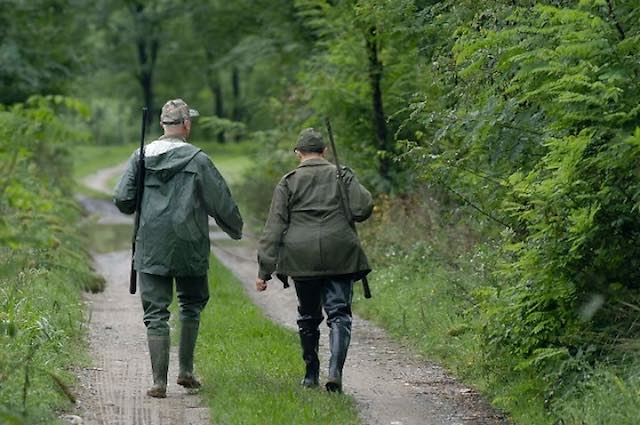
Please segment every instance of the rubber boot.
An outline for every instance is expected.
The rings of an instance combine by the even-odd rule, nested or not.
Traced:
[[[317,329],[312,331],[302,330],[299,332],[302,350],[302,356],[305,363],[306,369],[305,375],[301,383],[303,387],[310,388],[319,386],[319,369],[320,367],[318,355],[318,350],[320,333]]]
[[[164,336],[148,335],[148,344],[151,362],[154,385],[147,391],[147,395],[157,398],[166,398],[167,377],[169,362],[170,338],[168,335]]]
[[[193,373],[194,356],[194,352],[198,334],[199,324],[198,322],[188,321],[182,321],[179,350],[179,374],[177,380],[177,384],[187,388],[198,388],[202,385],[196,378]]]
[[[342,375],[343,367],[345,362],[350,341],[351,333],[350,327],[338,322],[332,324],[329,337],[330,341],[330,351],[331,355],[329,364],[328,379],[325,386],[327,391],[342,393]]]

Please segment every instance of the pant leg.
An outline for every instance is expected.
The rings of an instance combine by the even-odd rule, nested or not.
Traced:
[[[327,315],[327,324],[330,328],[334,324],[338,324],[348,329],[351,329],[352,317],[352,313],[351,308],[353,292],[353,281],[351,278],[337,277],[326,277],[322,295],[324,308]]]
[[[314,333],[318,331],[319,325],[324,318],[322,314],[322,297],[324,282],[320,279],[316,280],[295,280],[294,283],[298,300],[298,317],[297,322],[300,333]]]
[[[352,318],[351,312],[352,290],[353,282],[350,278],[336,277],[326,277],[323,296],[324,300],[324,307],[327,314],[327,323],[330,329],[329,337],[331,357],[329,363],[328,376],[326,386],[327,390],[334,392],[342,392],[343,373],[343,369],[346,359],[350,343]]]
[[[205,307],[209,299],[208,279],[206,275],[202,276],[190,277],[176,277],[177,296],[180,308],[180,319],[181,325],[179,351],[179,369],[178,384],[182,385],[188,388],[196,388],[201,385],[193,375],[194,363],[194,354],[199,330],[200,314]]]
[[[207,275],[202,276],[188,277],[176,277],[176,281],[177,297],[179,302],[180,312],[180,318],[181,322],[186,322],[199,323],[201,313],[207,304],[210,296],[209,291]]]
[[[173,299],[173,278],[169,276],[162,276],[144,273],[139,273],[140,290],[141,298],[144,314],[143,320],[146,327],[148,335],[161,336],[169,336],[169,326],[168,321],[170,317],[170,313],[168,309]]]

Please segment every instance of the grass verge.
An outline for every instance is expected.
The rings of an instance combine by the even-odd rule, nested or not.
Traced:
[[[213,257],[210,278],[212,300],[208,309],[203,313],[196,360],[198,370],[204,380],[203,397],[210,405],[213,423],[249,425],[271,423],[284,424],[327,424],[346,425],[360,423],[352,397],[329,394],[324,391],[304,389],[298,384],[304,372],[297,335],[271,322],[249,300],[241,283],[221,264]]]
[[[80,298],[81,290],[97,290],[102,282],[90,269],[90,260],[84,249],[86,242],[80,235],[78,227],[67,223],[75,223],[79,219],[77,210],[69,208],[57,208],[55,218],[50,215],[48,219],[58,222],[47,230],[54,243],[48,246],[30,247],[26,244],[16,249],[0,248],[0,348],[0,424],[52,424],[56,410],[67,408],[75,399],[69,389],[76,379],[69,365],[84,363],[84,343],[85,327],[84,307]]]

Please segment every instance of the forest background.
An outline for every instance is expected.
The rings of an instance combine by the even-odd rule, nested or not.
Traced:
[[[487,0],[307,0],[167,1],[0,0],[0,280],[0,340],[5,348],[0,353],[0,420],[21,409],[47,412],[61,400],[36,395],[69,380],[64,365],[73,360],[69,342],[82,336],[81,317],[70,305],[79,305],[78,289],[95,285],[81,241],[83,232],[72,224],[81,213],[73,199],[71,152],[80,144],[121,145],[137,140],[141,105],[151,110],[152,137],[160,133],[155,121],[163,101],[180,96],[203,113],[192,134],[195,141],[243,145],[254,163],[244,182],[233,189],[255,230],[265,218],[272,190],[281,175],[295,165],[290,148],[302,127],[322,127],[324,116],[331,117],[342,159],[376,195],[375,217],[361,229],[375,268],[372,302],[357,302],[358,312],[386,326],[396,337],[411,340],[427,357],[438,359],[523,424],[632,424],[640,414],[640,208],[640,10],[636,0]],[[13,371],[24,366],[24,376]]]

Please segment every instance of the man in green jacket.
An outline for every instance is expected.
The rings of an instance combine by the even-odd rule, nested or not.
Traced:
[[[256,287],[258,291],[265,291],[272,274],[291,276],[294,282],[298,299],[298,321],[299,333],[306,370],[302,385],[306,387],[315,387],[319,385],[319,361],[318,357],[319,325],[323,319],[322,308],[324,307],[330,332],[330,358],[326,390],[333,392],[342,392],[342,372],[351,336],[351,307],[353,282],[362,278],[371,271],[366,256],[362,249],[353,224],[348,221],[348,215],[358,222],[366,220],[372,214],[373,204],[371,194],[358,182],[353,172],[346,168],[341,172],[347,199],[342,199],[338,184],[336,167],[325,159],[326,148],[321,134],[313,129],[305,129],[300,134],[295,149],[300,165],[282,178],[275,189],[269,214],[260,243],[258,254],[259,269]],[[349,208],[350,214],[346,215],[345,208]]]
[[[226,183],[208,156],[196,147],[186,142],[191,130],[191,118],[199,114],[180,99],[169,100],[163,107],[160,120],[165,134],[145,147],[145,176],[139,228],[137,233],[134,266],[139,275],[140,289],[152,368],[154,385],[146,392],[150,397],[165,398],[166,394],[170,344],[168,319],[170,315],[168,308],[173,299],[173,282],[175,278],[180,311],[181,329],[179,351],[179,372],[177,383],[187,388],[198,388],[200,383],[193,374],[193,357],[199,326],[200,314],[209,300],[207,275],[210,251],[208,216],[213,217],[222,230],[234,239],[242,239],[243,221]],[[131,155],[124,174],[115,189],[114,202],[122,213],[131,214],[135,211],[139,154],[138,150]]]

